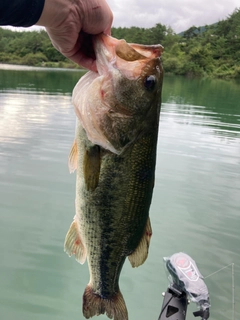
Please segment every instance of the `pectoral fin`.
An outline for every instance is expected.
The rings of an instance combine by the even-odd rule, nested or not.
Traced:
[[[70,173],[73,173],[77,168],[78,152],[78,150],[76,140],[74,140],[69,156],[68,165]]]
[[[100,156],[100,148],[97,144],[86,150],[84,157],[83,166],[84,178],[87,190],[90,191],[94,191],[98,184],[99,178],[101,161]]]
[[[134,252],[130,255],[129,254],[128,258],[132,266],[133,267],[137,267],[144,263],[147,258],[148,254],[148,250],[152,233],[150,218],[148,218],[144,233],[142,238],[138,246]]]
[[[70,256],[72,256],[74,254],[77,261],[81,264],[83,264],[85,262],[86,258],[86,250],[82,242],[79,230],[78,225],[76,220],[74,220],[71,225],[65,239],[64,247],[64,251]]]

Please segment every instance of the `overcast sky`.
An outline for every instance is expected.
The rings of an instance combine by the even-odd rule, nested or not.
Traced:
[[[223,19],[233,12],[235,8],[240,8],[240,0],[202,0],[198,1],[192,0],[164,0],[166,1],[158,0],[107,0],[108,3],[114,14],[114,19],[113,26],[118,27],[128,27],[135,26],[149,28],[155,26],[155,24],[160,23],[167,26],[171,26],[176,33],[186,30],[192,26],[203,26],[207,24],[211,24]]]
[[[196,27],[214,23],[227,18],[236,8],[240,9],[240,0],[160,0],[106,0],[114,14],[113,27],[128,27],[135,26],[147,28],[153,27],[158,23],[172,27],[175,33],[179,33],[186,30],[195,24]],[[11,29],[18,30],[39,30],[41,27],[34,26],[29,28],[18,28],[10,27]]]

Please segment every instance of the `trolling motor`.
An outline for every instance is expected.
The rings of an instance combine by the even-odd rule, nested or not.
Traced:
[[[207,320],[210,315],[209,309],[210,305],[209,295],[207,287],[200,272],[199,271],[195,262],[189,255],[180,252],[172,255],[173,256],[164,259],[170,284],[165,293],[163,293],[164,298],[161,312],[158,320],[185,320],[186,316],[189,299],[197,304],[199,310],[192,313],[196,317],[201,317],[201,320]]]

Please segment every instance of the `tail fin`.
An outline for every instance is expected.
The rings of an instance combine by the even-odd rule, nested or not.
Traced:
[[[114,295],[111,299],[105,299],[103,298],[99,295],[93,292],[93,291],[90,285],[88,285],[85,290],[83,297],[83,313],[84,317],[88,319],[89,318],[98,315],[106,313],[106,314],[110,319],[119,320],[128,320],[128,312],[122,295],[120,291]]]

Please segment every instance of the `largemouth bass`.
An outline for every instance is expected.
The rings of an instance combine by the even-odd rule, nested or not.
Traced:
[[[87,258],[90,275],[90,279],[83,296],[83,315],[87,318],[105,313],[110,318],[117,320],[128,320],[128,313],[124,300],[119,288],[119,279],[121,270],[127,256],[133,267],[138,267],[146,260],[152,231],[149,216],[149,210],[151,202],[154,183],[155,166],[163,71],[160,58],[163,49],[161,45],[147,46],[127,43],[102,34],[94,37],[93,42],[96,55],[98,72],[89,72],[80,79],[73,92],[73,102],[77,116],[76,137],[69,158],[70,171],[77,170],[76,191],[76,214],[67,234],[64,247],[69,256],[74,254],[77,261],[83,264]]]

